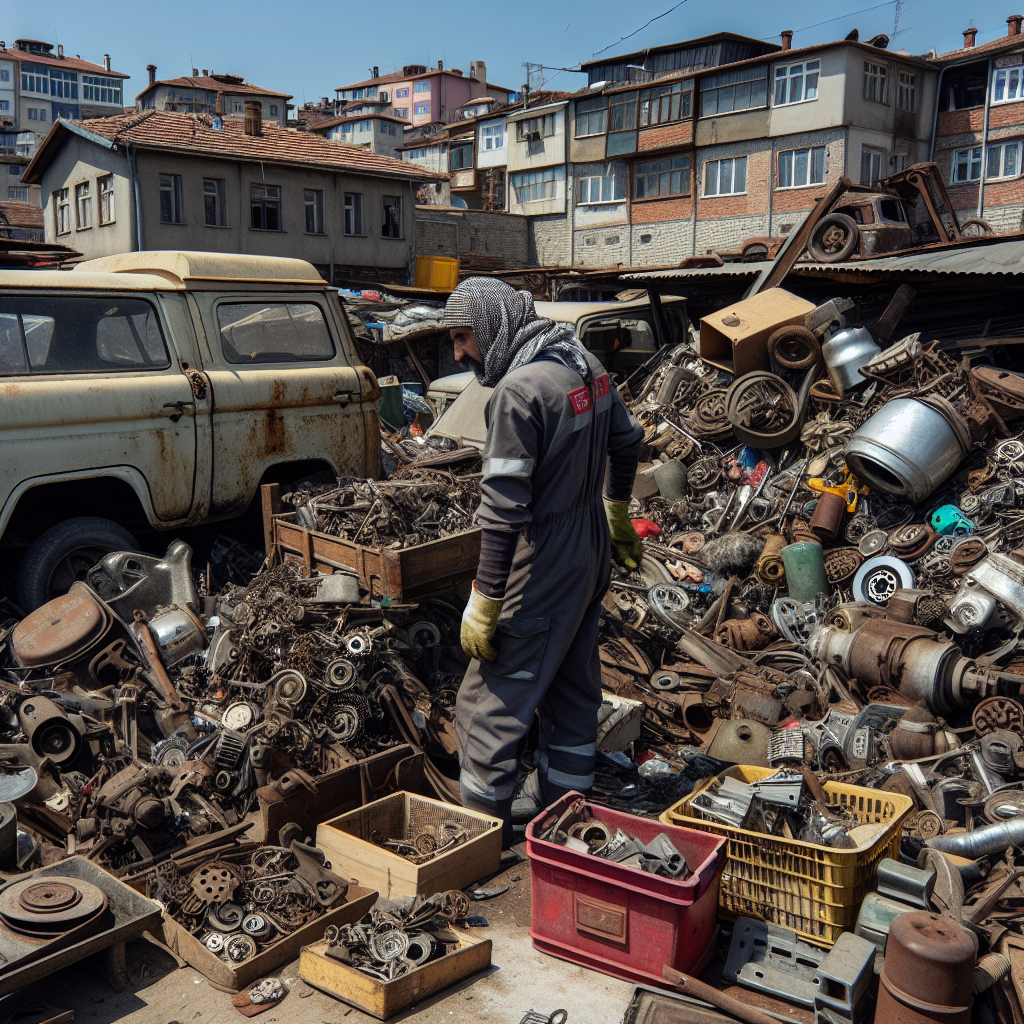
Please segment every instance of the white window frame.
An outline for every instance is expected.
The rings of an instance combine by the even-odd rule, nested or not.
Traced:
[[[427,103],[414,104],[414,114],[430,114],[430,102],[425,102]]]
[[[206,227],[226,227],[225,183],[223,179],[203,178],[203,189],[204,223]],[[212,225],[207,218],[208,207],[207,200],[212,198],[214,202],[214,221]]]
[[[691,162],[689,154],[681,154],[633,164],[633,201],[641,201],[655,199],[673,198],[691,195]],[[648,193],[648,185],[657,178],[657,192],[653,194]],[[680,182],[680,191],[673,191],[672,182],[677,175]],[[646,193],[642,196],[637,194],[641,189]],[[662,184],[666,184],[667,191],[662,191]]]
[[[704,197],[716,197],[746,194],[748,161],[746,155],[736,157],[719,159],[705,162]],[[723,165],[729,165],[729,171],[730,191],[720,191],[721,180]],[[742,166],[743,189],[735,189],[737,179],[736,170],[738,166]],[[708,190],[712,179],[712,168],[714,168],[714,192]]]
[[[348,236],[365,236],[363,216],[363,193],[346,193],[344,195],[344,210],[343,233]]]
[[[888,105],[889,71],[888,65],[865,60],[863,75],[863,98],[869,101]],[[871,93],[878,93],[872,96]]]
[[[776,67],[774,74],[773,106],[793,105],[800,103],[813,101],[818,98],[818,87],[820,75],[820,58]],[[799,98],[793,98],[795,86],[799,89]],[[781,85],[782,99],[778,98]]]
[[[324,191],[314,189],[303,189],[305,234],[325,234],[324,204]],[[312,220],[312,229],[309,227]]]
[[[885,149],[878,147],[862,144],[861,149],[861,184],[870,185],[885,176],[884,169],[887,154]],[[873,168],[877,164],[878,170],[877,178],[873,172]],[[867,166],[867,179],[865,182],[865,166]]]
[[[70,191],[68,186],[55,191],[52,196],[54,204],[55,231],[58,236],[71,234],[71,220]]]
[[[536,117],[522,119],[516,122],[516,138],[518,142],[528,141],[527,137],[535,131],[541,139],[555,135],[555,116],[553,112]],[[531,125],[536,127],[526,127]]]
[[[828,147],[823,145],[782,151],[777,154],[776,176],[777,190],[804,188],[824,184],[827,177]],[[814,173],[815,156],[819,152],[821,156],[821,178],[811,177]],[[801,154],[805,157],[803,180],[797,181],[798,162]],[[783,168],[788,162],[789,168],[789,184],[783,184]]]
[[[606,134],[608,119],[608,105],[606,97],[593,97],[577,101],[575,115],[575,138],[581,138],[602,135]]]
[[[113,173],[97,179],[97,190],[99,201],[99,225],[103,226],[115,223],[115,183]]]
[[[562,198],[562,194],[559,189],[559,185],[564,186],[564,168],[552,166],[531,171],[516,172],[511,175],[511,185],[519,205]]]
[[[92,213],[91,204],[92,194],[89,180],[75,184],[75,212],[76,230],[85,230],[92,227]]]
[[[917,111],[917,75],[914,73],[897,70],[897,109],[912,113]]]
[[[1017,139],[988,145],[986,157],[986,180],[1010,179],[1021,175],[1022,139]],[[995,154],[998,154],[998,166],[995,173],[993,173],[992,161]],[[1008,174],[1006,170],[1008,153],[1013,155],[1011,163],[1011,169]]]
[[[413,95],[427,93],[428,95],[431,91],[431,82],[429,80],[423,81],[415,82],[413,86]]]
[[[592,174],[580,177],[576,182],[576,206],[589,206],[604,205],[624,202],[626,198],[624,177],[621,173],[617,174],[610,171],[604,174]]]
[[[983,151],[982,146],[975,146],[954,151],[951,160],[950,184],[962,184],[974,182],[980,180],[981,174]],[[959,173],[962,168],[965,176],[960,177]]]
[[[997,104],[1021,101],[1024,97],[1024,66],[1017,66],[994,69],[991,86],[991,104]]]
[[[13,201],[28,202],[29,194],[28,186],[8,186],[8,199]]]
[[[159,178],[160,206],[160,223],[165,224],[184,224],[182,194],[182,175],[160,173]],[[166,192],[170,198],[170,210],[171,218],[166,221],[163,217],[163,196]]]
[[[490,151],[499,150],[505,148],[505,140],[504,125],[498,124],[499,125],[485,126],[481,128],[481,137],[485,151]]]

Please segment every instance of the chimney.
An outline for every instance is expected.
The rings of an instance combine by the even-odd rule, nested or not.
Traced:
[[[975,41],[978,29],[973,26],[963,31],[964,43],[963,48],[973,48],[975,45]]]
[[[202,76],[207,78],[208,74],[208,69],[202,69]]]
[[[110,72],[111,70],[111,58],[109,54],[103,54],[103,67],[105,71]]]
[[[791,49],[792,45],[793,30],[785,30],[780,33],[782,44],[782,50],[787,51]]]
[[[156,76],[157,66],[153,64],[149,64],[145,67],[148,73],[148,85],[153,86],[156,82]]]
[[[443,61],[439,59],[437,66],[438,70],[443,70]]]
[[[192,69],[192,77],[198,77],[199,73],[199,69],[194,67]]]
[[[216,95],[215,113],[219,116],[223,117],[224,113],[224,91],[219,89]]]
[[[57,55],[58,59],[64,59],[64,51],[63,44],[58,43],[57,48]]]
[[[1012,15],[1007,18],[1008,29],[1007,36],[1016,36],[1021,34],[1022,26],[1022,22],[1024,22],[1024,16],[1020,15]]]
[[[371,77],[375,79],[379,77],[379,66],[373,66],[372,71],[373,72]]]
[[[262,136],[262,109],[260,101],[246,101],[244,111],[244,133],[248,136]]]
[[[478,81],[482,84],[486,84],[486,66],[484,61],[470,61],[470,78]]]

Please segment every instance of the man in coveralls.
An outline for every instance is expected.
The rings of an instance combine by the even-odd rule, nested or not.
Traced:
[[[455,713],[460,755],[460,790],[464,805],[504,819],[506,843],[511,842],[511,812],[519,746],[539,709],[540,729],[536,799],[543,806],[571,790],[587,791],[594,782],[597,723],[601,694],[597,633],[602,601],[610,579],[610,549],[630,569],[638,563],[643,548],[627,513],[643,432],[614,389],[599,361],[585,350],[570,326],[536,316],[531,294],[487,277],[462,281],[447,302],[443,323],[450,331],[457,361],[472,367],[483,385],[494,388],[486,409],[487,430],[478,521],[483,531],[478,573],[462,621],[461,642],[471,661],[459,691]]]

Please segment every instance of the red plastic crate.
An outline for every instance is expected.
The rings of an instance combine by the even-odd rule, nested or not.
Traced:
[[[725,862],[722,837],[684,827],[668,825],[587,803],[593,818],[648,843],[664,831],[684,856],[692,873],[684,880],[666,878],[538,839],[537,834],[552,815],[556,820],[580,794],[571,792],[539,815],[527,826],[527,851],[531,866],[532,916],[530,935],[537,950],[631,982],[668,987],[661,972],[665,963],[686,974],[698,974],[713,955],[717,933],[716,919],[719,885]]]

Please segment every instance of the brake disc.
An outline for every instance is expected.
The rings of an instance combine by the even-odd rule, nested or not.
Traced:
[[[690,605],[690,597],[683,588],[669,583],[658,583],[647,590],[647,603],[656,616],[663,624],[676,629],[690,626],[690,617],[686,614]]]

